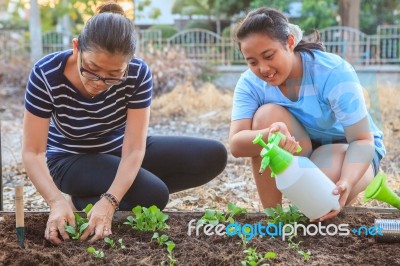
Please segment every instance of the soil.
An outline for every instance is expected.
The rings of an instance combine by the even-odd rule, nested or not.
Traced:
[[[102,250],[105,254],[104,259],[97,259],[85,251],[90,243],[71,240],[67,241],[58,246],[54,246],[44,239],[43,234],[49,213],[31,213],[25,215],[26,249],[21,249],[17,244],[14,215],[10,213],[0,213],[0,265],[158,265],[162,263],[169,264],[166,248],[150,241],[154,232],[141,232],[133,230],[130,226],[122,224],[128,214],[121,216],[113,222],[113,233],[111,237],[115,241],[122,238],[127,249],[111,249],[104,241],[98,241],[92,245],[97,250]],[[400,259],[398,252],[400,243],[385,243],[379,242],[372,236],[358,236],[350,232],[347,236],[298,236],[292,241],[296,243],[300,242],[299,248],[290,247],[288,240],[284,241],[279,237],[255,237],[247,242],[247,247],[256,248],[259,253],[271,251],[276,253],[277,258],[263,261],[272,265],[365,265],[400,265]],[[170,228],[164,231],[176,245],[173,255],[176,260],[176,265],[240,265],[246,255],[240,238],[227,236],[206,236],[201,230],[199,236],[188,235],[188,222],[193,219],[198,220],[203,213],[175,213],[169,213],[168,223]],[[386,214],[373,212],[357,213],[344,211],[336,218],[329,221],[329,224],[349,224],[349,229],[365,226],[373,226],[375,218],[394,218],[399,216],[399,212]],[[253,214],[246,216],[241,216],[236,220],[242,224],[254,224],[260,222],[266,226],[266,216],[262,214]],[[311,251],[311,257],[307,262],[298,251]]]

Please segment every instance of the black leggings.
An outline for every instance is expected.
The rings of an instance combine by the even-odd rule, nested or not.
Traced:
[[[133,207],[140,205],[144,207],[155,205],[162,209],[168,204],[169,194],[205,184],[217,176],[224,170],[227,160],[227,152],[225,146],[218,141],[206,139],[177,136],[149,136],[147,140],[145,156],[141,167],[132,186],[128,190],[120,203],[119,210],[131,211]],[[120,161],[120,154],[80,154],[76,155],[61,156],[49,159],[48,164],[50,173],[58,188],[63,192],[70,195],[75,206],[78,210],[82,210],[89,203],[95,204],[99,199],[100,195],[108,190],[114,180]]]

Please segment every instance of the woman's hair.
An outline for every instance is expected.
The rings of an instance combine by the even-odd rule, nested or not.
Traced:
[[[236,41],[238,44],[240,50],[241,48],[240,42],[248,36],[255,33],[260,34],[264,34],[275,40],[279,41],[284,45],[286,45],[288,41],[288,35],[293,34],[297,38],[302,37],[302,32],[294,32],[292,31],[300,28],[296,27],[292,27],[295,25],[290,24],[286,16],[279,11],[271,8],[261,7],[248,13],[242,22],[240,22],[236,29]],[[295,46],[294,51],[303,51],[307,52],[313,56],[313,49],[324,51],[324,48],[319,41],[319,35],[316,31],[316,38],[315,42],[307,42],[303,40],[296,40],[297,45]]]
[[[88,20],[78,38],[78,43],[80,51],[95,50],[101,50],[106,51],[112,54],[119,54],[133,57],[136,46],[136,38],[132,22],[126,17],[124,12],[120,5],[112,1],[100,5],[97,9],[97,14]]]

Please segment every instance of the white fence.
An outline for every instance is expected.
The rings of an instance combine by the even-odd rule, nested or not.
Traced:
[[[357,29],[346,27],[332,27],[323,29],[319,31],[322,41],[327,51],[337,54],[344,58],[354,65],[377,65],[400,64],[400,26],[396,25],[386,25],[378,27],[376,35],[367,35]],[[194,29],[179,32],[173,36],[165,40],[162,39],[160,30],[142,30],[138,31],[138,42],[137,53],[140,54],[153,49],[160,49],[166,47],[179,47],[184,50],[188,58],[196,62],[211,65],[227,65],[244,64],[243,58],[235,43],[229,38],[224,38],[213,32],[201,29]],[[0,30],[0,58],[6,60],[15,56],[29,56],[29,41],[27,32],[17,31],[8,31]],[[72,35],[65,33],[55,32],[43,33],[43,46],[44,54],[65,49],[71,48]],[[309,35],[304,37],[305,40],[312,40],[313,36]]]

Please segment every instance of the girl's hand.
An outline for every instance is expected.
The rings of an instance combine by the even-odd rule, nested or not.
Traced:
[[[339,180],[336,184],[336,186],[332,193],[335,195],[340,195],[339,200],[340,208],[337,210],[333,210],[329,213],[320,218],[319,221],[322,221],[333,218],[333,217],[337,216],[346,204],[349,195],[352,188],[350,184],[345,181]]]
[[[82,235],[80,239],[83,240],[88,239],[86,238],[92,235],[94,236],[89,240],[90,244],[97,240],[102,239],[112,234],[111,230],[112,222],[112,218],[115,211],[114,207],[107,199],[103,197],[96,203],[88,214],[89,224]]]
[[[270,136],[275,132],[280,132],[286,136],[286,138],[282,138],[281,142],[280,143],[280,147],[284,148],[284,149],[293,154],[296,153],[297,147],[298,149],[299,144],[295,139],[290,133],[285,123],[281,122],[276,122],[272,124],[271,123],[269,135]]]
[[[73,212],[70,206],[66,200],[63,198],[50,204],[50,212],[45,231],[45,239],[56,245],[60,244],[63,240],[70,239],[65,229],[65,225],[67,222],[70,226],[75,223],[75,220]]]

